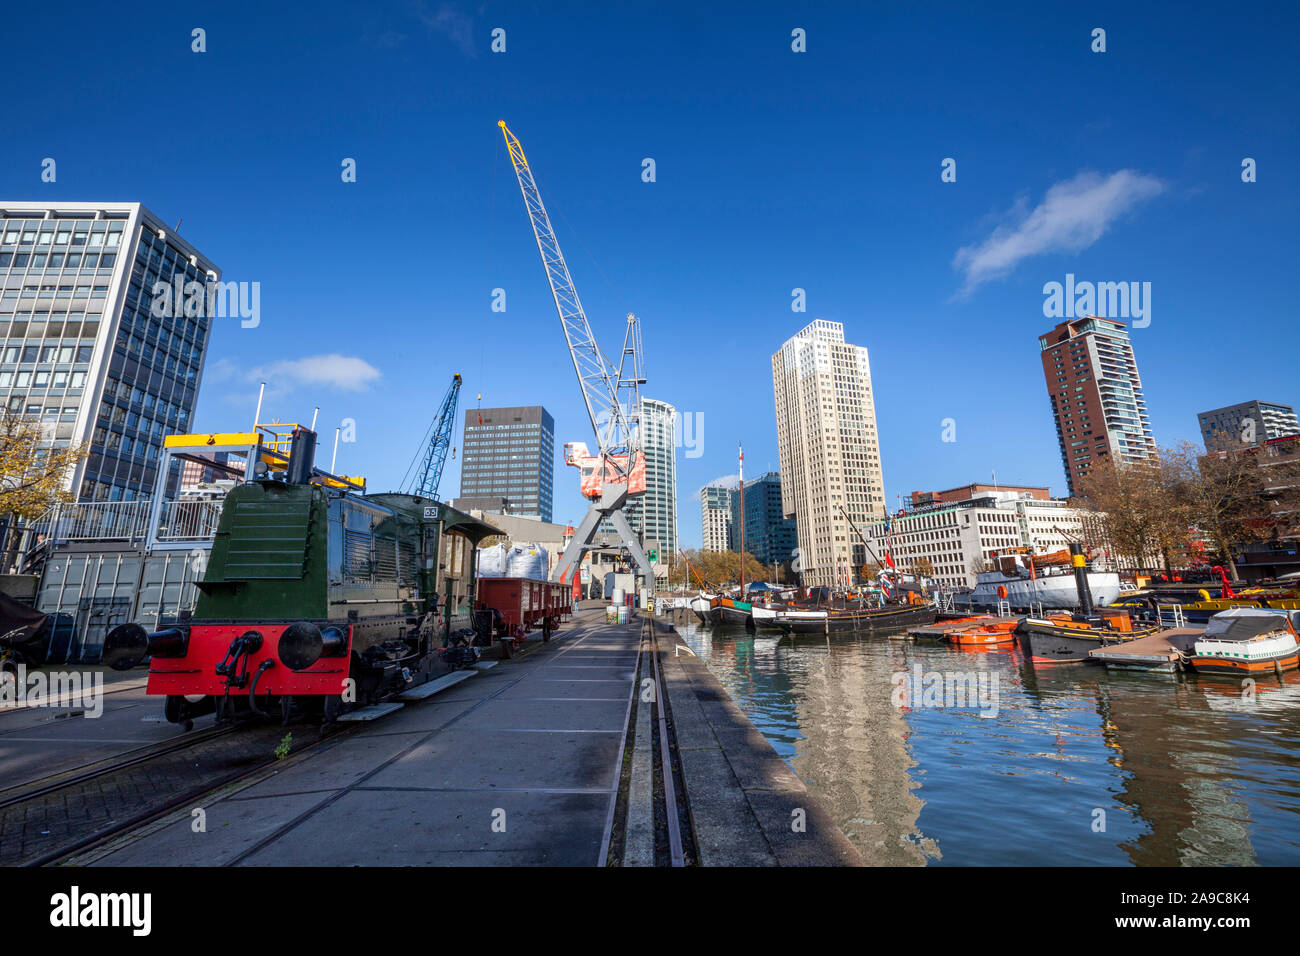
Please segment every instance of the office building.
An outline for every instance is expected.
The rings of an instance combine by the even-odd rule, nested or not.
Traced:
[[[1084,535],[1086,513],[1060,500],[1051,499],[1045,487],[975,484],[940,492],[913,492],[910,508],[886,521],[874,522],[864,529],[881,563],[888,549],[896,566],[904,572],[916,572],[922,559],[928,562],[933,579],[945,587],[974,587],[977,574],[989,561],[995,551],[1024,547],[1043,554],[1066,549],[1070,540]]]
[[[776,472],[769,472],[754,479],[747,479],[744,488],[744,549],[767,567],[781,565],[792,560],[797,543],[796,520],[783,517],[780,474]],[[736,498],[739,505],[739,493]]]
[[[220,283],[220,269],[140,203],[0,202],[0,402],[6,411],[39,419],[52,446],[88,445],[88,455],[69,476],[69,489],[86,501],[124,501],[147,497],[153,493],[165,434],[186,432],[190,427],[213,321],[213,283]],[[162,295],[154,308],[154,293],[161,282],[173,290],[198,289],[198,295]]]
[[[1300,434],[1300,424],[1293,406],[1255,400],[1200,413],[1198,419],[1206,451],[1232,451],[1287,436]]]
[[[849,582],[852,568],[865,562],[865,550],[843,516],[845,512],[859,528],[886,512],[868,349],[845,343],[842,323],[816,319],[790,339],[772,357],[772,367],[783,515],[796,521],[799,569],[804,585],[835,585]]]
[[[642,536],[643,541],[653,540],[659,543],[655,549],[659,563],[665,563],[677,550],[675,443],[676,409],[672,404],[642,397],[639,426],[646,469],[646,489],[645,494],[629,498],[623,510],[633,531]],[[606,520],[599,529],[605,533],[613,533],[613,526]]]
[[[466,409],[463,439],[461,447],[462,465],[459,501],[471,508],[505,499],[508,514],[536,517],[551,523],[553,508],[554,455],[554,420],[542,406]]]
[[[1070,495],[1078,493],[1078,481],[1092,465],[1107,461],[1124,465],[1150,458],[1156,449],[1127,325],[1122,322],[1093,316],[1061,323],[1039,338],[1043,369],[1057,431],[1059,448]]]
[[[733,497],[738,498],[738,493],[730,488],[718,485],[709,485],[701,489],[700,496],[702,508],[702,550],[723,552],[734,550],[732,530],[734,521]]]

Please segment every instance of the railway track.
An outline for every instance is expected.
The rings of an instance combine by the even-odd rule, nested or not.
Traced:
[[[681,784],[682,777],[673,729],[671,709],[659,661],[659,641],[653,618],[642,617],[637,675],[626,729],[619,801],[605,842],[610,848],[605,865],[682,867],[695,864],[696,858],[689,810]],[[642,691],[648,686],[654,690],[649,696]]]
[[[294,737],[291,753],[298,754],[353,728],[338,728],[325,732],[316,727],[297,725],[287,729],[278,725],[252,726],[238,724],[213,727],[159,744],[138,748],[93,764],[0,791],[0,865],[42,866],[52,864],[175,810],[277,763],[276,748],[289,732]]]

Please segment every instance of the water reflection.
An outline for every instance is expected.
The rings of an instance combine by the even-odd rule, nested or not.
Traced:
[[[971,648],[882,637],[776,638],[679,622],[678,630],[797,774],[806,780],[869,862],[877,865],[940,864],[1276,865],[1300,862],[1300,673],[1260,680],[1246,697],[1237,681],[1135,673],[1108,673],[1098,666],[1032,667],[1012,648]],[[935,706],[919,697],[894,698],[901,673],[997,683],[996,713],[986,716],[970,702]]]

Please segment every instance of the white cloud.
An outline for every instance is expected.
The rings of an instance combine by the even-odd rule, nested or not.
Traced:
[[[693,497],[696,501],[701,500],[704,487],[713,486],[721,486],[735,491],[739,486],[739,474],[733,474],[720,477],[709,482],[698,490]]]
[[[252,369],[242,376],[248,382],[266,381],[269,388],[287,391],[298,386],[313,386],[348,391],[363,391],[380,378],[382,373],[361,358],[337,354],[325,354],[290,360],[284,360]]]
[[[471,17],[447,3],[441,3],[435,12],[424,1],[416,4],[416,16],[428,28],[446,36],[468,57],[474,58],[478,55],[473,40],[473,21]]]
[[[1117,219],[1139,203],[1160,193],[1165,187],[1161,180],[1130,170],[1121,170],[1106,176],[1087,171],[1050,187],[1039,205],[1026,211],[1026,202],[1020,201],[1007,215],[1011,222],[1000,225],[983,241],[958,249],[952,265],[964,273],[964,285],[958,297],[966,296],[981,284],[1008,275],[1023,259],[1058,251],[1078,252],[1094,244]]]

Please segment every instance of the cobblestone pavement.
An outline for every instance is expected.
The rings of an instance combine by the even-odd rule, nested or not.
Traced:
[[[27,863],[158,807],[181,794],[192,793],[197,798],[230,775],[266,762],[287,733],[293,733],[291,747],[295,750],[319,739],[320,729],[305,724],[288,727],[253,725],[210,739],[198,738],[189,746],[129,767],[111,771],[53,792],[0,807],[0,866]]]

